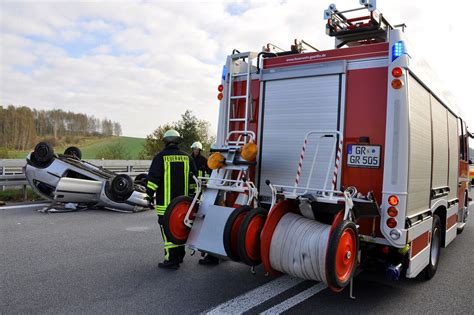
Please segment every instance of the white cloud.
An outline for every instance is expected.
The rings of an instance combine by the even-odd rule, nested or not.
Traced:
[[[270,42],[287,49],[295,38],[303,39],[321,49],[331,49],[334,41],[326,35],[321,12],[332,2],[299,0],[285,1],[214,1],[100,1],[4,1],[0,3],[1,37],[1,71],[0,104],[24,104],[39,108],[60,108],[88,113],[122,122],[125,135],[144,136],[164,122],[177,119],[189,107],[201,118],[216,122],[218,106],[216,88],[220,81],[221,68],[227,54],[234,49],[259,51],[264,44]],[[446,11],[453,10],[426,0],[416,2],[405,0],[396,2],[379,0],[378,5],[389,21],[395,24],[403,21],[408,25],[407,33],[415,45],[411,50],[413,56],[424,58],[445,82],[445,87],[456,96],[474,129],[474,113],[471,103],[471,79],[470,50],[466,48],[468,21]],[[335,1],[339,8],[350,8],[359,5],[357,0]],[[466,1],[462,10],[469,12],[473,5]]]

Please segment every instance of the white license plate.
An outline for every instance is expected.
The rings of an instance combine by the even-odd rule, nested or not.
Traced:
[[[380,146],[376,145],[348,145],[347,152],[347,165],[350,167],[357,167],[376,168],[380,167]]]

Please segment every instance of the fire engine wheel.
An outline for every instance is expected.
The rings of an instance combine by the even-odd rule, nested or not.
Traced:
[[[424,272],[424,276],[427,281],[434,277],[438,267],[440,254],[441,244],[441,230],[442,230],[440,217],[436,213],[433,217],[433,223],[431,235],[430,256],[429,264],[425,267]]]
[[[64,151],[64,155],[66,155],[70,156],[75,157],[80,160],[82,157],[82,153],[80,149],[76,147],[72,146],[70,147],[69,147]]]
[[[252,208],[249,206],[245,205],[235,209],[231,214],[227,220],[226,224],[224,228],[223,240],[225,250],[228,257],[235,261],[241,261],[238,252],[238,237],[239,229],[245,217]]]
[[[54,151],[52,145],[48,142],[39,142],[35,147],[33,154],[35,162],[36,162],[40,165],[45,165],[52,161],[54,157]]]
[[[173,199],[168,206],[165,212],[163,223],[163,227],[165,235],[167,240],[175,244],[180,245],[185,244],[189,235],[191,229],[183,223],[187,212],[193,200],[191,197],[185,196],[180,196]],[[195,206],[190,215],[191,220],[197,211],[197,207]]]
[[[280,220],[286,213],[291,212],[295,212],[296,207],[292,200],[285,200],[278,203],[273,207],[269,213],[261,233],[261,258],[263,266],[265,271],[275,276],[281,274],[280,272],[272,268],[270,261],[270,248],[273,235],[276,228]]]
[[[245,217],[239,228],[238,237],[238,253],[241,260],[246,264],[250,266],[255,266],[261,263],[260,244],[261,233],[267,216],[267,210],[263,208],[254,208]]]
[[[330,236],[326,259],[326,276],[329,288],[332,290],[337,292],[342,290],[350,281],[354,274],[356,268],[359,243],[357,229],[356,225],[350,221],[344,220],[338,224]]]

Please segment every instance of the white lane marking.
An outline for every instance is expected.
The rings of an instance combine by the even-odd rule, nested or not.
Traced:
[[[321,282],[317,284],[294,296],[286,300],[281,303],[276,305],[260,314],[267,315],[279,314],[287,310],[304,301],[321,291],[328,287],[327,285]]]
[[[239,296],[221,304],[209,310],[204,312],[204,314],[241,314],[262,303],[295,286],[304,281],[304,280],[295,278],[285,275],[284,275],[268,283]]]

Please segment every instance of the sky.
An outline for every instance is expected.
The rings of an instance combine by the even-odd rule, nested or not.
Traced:
[[[217,90],[225,58],[235,48],[241,51],[259,51],[268,42],[288,50],[294,39],[303,39],[321,50],[334,48],[334,40],[325,34],[323,12],[332,1],[299,0],[173,1],[118,1],[0,0],[0,105],[25,105],[39,109],[51,109],[60,108],[121,122],[124,136],[144,137],[163,123],[177,120],[186,109],[190,109],[200,118],[210,121],[214,133],[217,126],[218,105]],[[472,58],[471,23],[464,13],[473,12],[474,3],[466,0],[448,4],[443,1],[415,0],[377,0],[377,6],[391,24],[407,24],[406,34],[410,40],[409,53],[425,67],[428,63],[443,83],[443,97],[456,100],[456,104],[474,131],[474,107],[472,96],[474,68]],[[340,10],[359,7],[358,0],[332,0]]]

